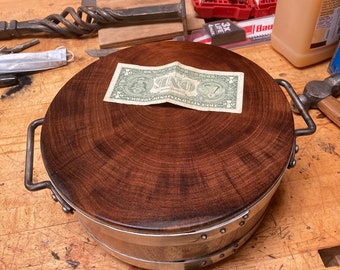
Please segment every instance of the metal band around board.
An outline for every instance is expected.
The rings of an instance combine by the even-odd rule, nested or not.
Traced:
[[[236,253],[239,247],[241,247],[254,233],[262,221],[265,214],[264,213],[259,220],[243,237],[235,241],[223,248],[219,250],[208,255],[181,261],[156,261],[146,260],[128,255],[121,252],[111,247],[104,243],[94,235],[92,233],[88,232],[91,237],[93,238],[102,246],[112,255],[118,259],[129,264],[147,269],[164,270],[162,269],[173,270],[192,270],[202,268],[207,266],[218,262]]]

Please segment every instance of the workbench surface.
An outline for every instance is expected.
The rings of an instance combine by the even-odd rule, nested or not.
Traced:
[[[64,67],[27,76],[19,88],[1,88],[0,115],[0,269],[8,270],[29,269],[137,269],[119,261],[109,255],[86,233],[73,215],[64,213],[61,209],[60,204],[53,201],[48,190],[30,192],[26,190],[23,183],[26,151],[26,128],[33,120],[43,117],[50,103],[59,90],[71,77],[97,59],[87,56],[86,49],[98,49],[98,38],[82,39],[40,38],[40,43],[26,51],[46,51],[63,45],[74,53],[75,57],[73,62]],[[313,135],[297,138],[300,149],[296,156],[297,162],[295,167],[287,170],[262,223],[252,238],[233,255],[227,259],[205,269],[326,269],[317,250],[340,246],[340,129],[318,110],[311,110],[310,113],[318,128]],[[294,68],[267,43],[251,47],[236,49],[235,51],[253,61],[263,68],[274,78],[281,78],[289,81],[298,93],[302,92],[306,83],[312,80],[322,80],[328,76],[327,68],[329,61],[302,69]],[[59,13],[67,6],[77,7],[80,2],[68,0],[58,2],[25,0],[13,1],[1,0],[0,18],[5,21],[41,18],[53,13]],[[48,177],[43,165],[37,137],[35,146],[34,173],[34,181],[44,180]],[[0,46],[5,45],[9,47],[27,40],[26,38],[21,40],[0,41]],[[304,128],[305,124],[300,116],[294,115],[296,128]]]

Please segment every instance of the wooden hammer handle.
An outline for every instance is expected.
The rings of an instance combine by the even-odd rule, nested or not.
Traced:
[[[331,120],[339,127],[340,127],[340,101],[335,98],[331,95],[326,98],[323,99],[317,103],[317,107]]]

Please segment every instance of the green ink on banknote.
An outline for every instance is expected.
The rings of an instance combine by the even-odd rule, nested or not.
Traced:
[[[139,105],[149,105],[167,102],[193,109],[207,111],[213,111],[237,113],[242,113],[243,90],[244,76],[243,72],[231,72],[203,70],[184,65],[178,62],[174,62],[163,66],[153,67],[132,65],[119,63],[116,69],[103,101]]]

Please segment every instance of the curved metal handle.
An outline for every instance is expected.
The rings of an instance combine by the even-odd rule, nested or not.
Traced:
[[[281,79],[276,79],[275,81],[281,86],[283,86],[291,97],[292,101],[302,116],[306,123],[308,127],[303,129],[299,129],[295,130],[295,135],[298,136],[310,135],[314,133],[316,130],[316,126],[314,122],[308,112],[304,107],[297,94],[293,88],[290,83],[285,80]]]
[[[25,171],[24,182],[26,189],[32,191],[36,191],[44,189],[50,189],[52,192],[52,197],[55,201],[59,201],[62,206],[63,211],[67,213],[72,213],[73,210],[67,203],[58,193],[50,181],[44,181],[36,183],[33,183],[33,177],[34,143],[34,139],[35,131],[37,127],[42,125],[44,120],[45,119],[41,118],[33,121],[28,127],[27,134],[26,152]]]
[[[306,125],[307,123],[307,128],[300,129],[296,129],[294,133],[294,142],[293,149],[288,166],[288,168],[290,168],[294,167],[296,163],[295,156],[299,149],[296,143],[296,137],[299,136],[311,135],[312,134],[316,131],[316,126],[313,120],[306,109],[304,107],[302,103],[294,89],[291,85],[290,83],[285,80],[281,79],[276,79],[275,81],[281,86],[283,86],[286,90],[290,96],[295,106],[302,116],[305,121]]]

